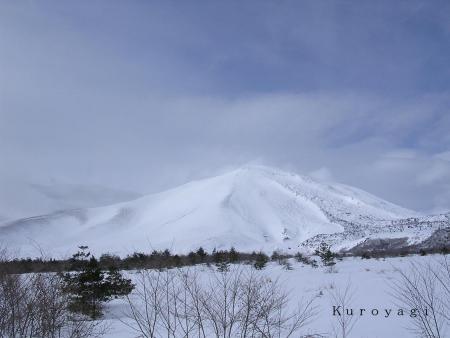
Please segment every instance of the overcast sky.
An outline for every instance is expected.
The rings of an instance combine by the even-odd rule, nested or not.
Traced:
[[[450,1],[372,1],[91,1],[16,1],[0,0],[0,175],[4,178],[13,177],[40,183],[78,183],[97,184],[145,193],[157,191],[249,163],[260,163],[356,186],[403,206],[427,212],[450,210]]]

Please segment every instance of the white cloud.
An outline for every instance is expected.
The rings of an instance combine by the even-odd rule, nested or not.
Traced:
[[[309,173],[310,176],[320,181],[333,181],[334,179],[333,175],[330,169],[326,167],[322,167]]]
[[[85,6],[78,2],[56,4],[44,1],[0,4],[0,71],[0,175],[12,174],[45,183],[53,179],[77,183],[92,183],[145,192],[156,191],[257,159],[261,162],[358,186],[394,202],[414,209],[429,210],[448,205],[448,167],[450,143],[450,96],[448,85],[448,45],[441,43],[448,40],[448,20],[440,14],[430,21],[428,13],[443,13],[444,6],[409,6],[390,2],[364,3],[356,6],[324,6],[316,2],[290,2],[281,6],[244,4],[241,11],[226,4],[177,7],[156,2],[109,4],[98,2]],[[233,25],[217,25],[225,18],[233,18]],[[427,26],[427,35],[417,34],[418,28]],[[408,17],[408,25],[397,18]]]

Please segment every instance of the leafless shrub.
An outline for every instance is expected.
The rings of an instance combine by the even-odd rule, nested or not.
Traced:
[[[403,270],[397,269],[399,276],[392,284],[392,295],[400,305],[413,309],[415,314],[410,316],[412,324],[410,330],[418,336],[427,338],[444,337],[450,321],[450,265],[447,256],[437,260],[431,260],[426,263],[412,262],[407,270]]]
[[[271,280],[252,270],[234,267],[227,271],[212,271],[207,278],[202,279],[197,273],[188,270],[170,271],[154,271],[147,270],[139,272],[139,276],[135,291],[128,299],[129,309],[127,320],[123,322],[144,337],[235,337],[290,337],[310,322],[316,314],[312,301],[301,304],[294,311],[288,312],[288,295],[283,289],[278,280]]]
[[[441,293],[440,298],[442,306],[442,310],[441,314],[446,321],[450,324],[450,260],[448,256],[444,256],[438,260],[435,268],[431,270],[440,288]]]
[[[91,336],[98,337],[104,333],[104,325],[97,322],[89,321],[85,318],[71,314],[68,310],[68,299],[62,291],[59,276],[52,274],[34,274],[24,275],[2,274],[0,278],[0,337],[67,337],[74,338]]]
[[[347,282],[344,288],[340,288],[332,285],[329,292],[330,300],[333,306],[333,316],[336,320],[333,324],[333,337],[339,337],[344,338],[348,337],[354,328],[358,319],[357,314],[353,314],[353,310],[350,306],[354,299],[355,291],[350,282]]]

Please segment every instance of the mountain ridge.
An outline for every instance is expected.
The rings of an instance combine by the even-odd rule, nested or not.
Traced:
[[[228,249],[232,246],[241,251],[261,250],[265,251],[311,249],[318,243],[314,239],[329,241],[337,248],[356,245],[373,234],[383,234],[396,237],[403,230],[394,231],[396,222],[409,219],[420,219],[423,215],[383,200],[362,190],[341,184],[322,183],[311,178],[263,166],[246,166],[218,176],[190,182],[162,192],[141,197],[134,200],[103,207],[62,211],[57,213],[9,222],[0,228],[0,237],[21,250],[27,255],[37,245],[52,254],[68,255],[79,245],[89,245],[94,252],[104,253],[109,252],[119,254],[168,248],[174,252],[186,252],[202,246],[206,249]],[[435,227],[415,231],[411,236],[413,241],[424,240]],[[30,245],[30,238],[35,245]]]
[[[53,213],[58,211],[70,209],[89,208],[109,205],[138,198],[141,195],[130,191],[109,188],[98,185],[87,185],[62,183],[40,184],[33,182],[23,181],[17,178],[7,178],[5,177],[0,180],[0,222],[10,221],[33,216]]]

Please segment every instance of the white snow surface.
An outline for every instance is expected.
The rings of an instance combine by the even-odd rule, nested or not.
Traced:
[[[88,245],[92,251],[99,254],[107,252],[123,255],[138,251],[162,250],[167,248],[174,252],[187,252],[202,246],[207,250],[235,248],[242,251],[263,250],[269,252],[276,249],[297,250],[301,242],[319,234],[339,233],[343,231],[342,220],[355,224],[400,219],[417,216],[415,212],[397,206],[358,189],[340,184],[323,184],[310,178],[262,166],[246,166],[223,175],[192,182],[173,189],[134,200],[104,207],[64,211],[10,222],[0,228],[0,241],[15,249],[19,256],[50,255],[66,256],[74,252],[79,245]]]
[[[436,267],[442,260],[444,256],[412,256],[381,259],[377,260],[373,259],[363,260],[359,258],[346,258],[342,261],[338,261],[335,267],[334,273],[326,273],[326,268],[322,267],[316,268],[290,260],[293,270],[287,272],[282,266],[272,262],[263,270],[255,272],[272,280],[278,280],[283,286],[283,290],[290,294],[288,306],[289,310],[294,310],[298,302],[313,299],[318,315],[304,328],[294,335],[294,337],[304,337],[308,334],[319,334],[323,337],[335,337],[333,329],[339,328],[337,321],[339,316],[333,316],[333,306],[339,305],[334,302],[331,293],[336,290],[343,293],[346,288],[350,286],[349,301],[346,305],[349,309],[353,309],[355,316],[354,326],[348,337],[363,338],[407,338],[416,336],[410,329],[414,327],[413,320],[410,316],[411,308],[406,307],[394,298],[392,286],[394,281],[399,279],[399,270],[408,272],[412,264],[430,264]],[[129,307],[124,299],[118,299],[107,304],[106,309],[105,319],[109,325],[108,337],[115,338],[136,337],[136,332],[126,325],[133,325],[126,315],[129,311]],[[191,272],[197,272],[200,278],[207,281],[211,274],[214,267],[210,268],[204,265],[189,268]],[[450,332],[450,322],[446,322],[442,328],[443,336],[447,337]],[[138,278],[135,272],[131,271],[125,274],[134,281]],[[248,266],[232,266],[231,268],[252,269]],[[364,315],[360,317],[361,309],[365,309]],[[404,311],[404,315],[399,315],[399,309]]]

